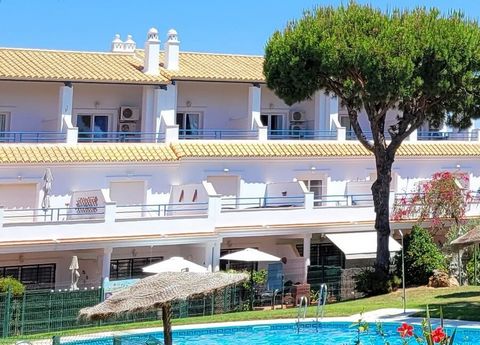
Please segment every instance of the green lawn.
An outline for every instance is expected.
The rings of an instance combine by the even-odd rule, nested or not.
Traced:
[[[438,316],[438,306],[442,306],[445,318],[463,320],[480,321],[480,287],[438,288],[439,289],[420,287],[407,289],[407,308],[424,308],[429,305],[433,316]],[[325,316],[329,317],[338,316],[346,316],[383,308],[402,308],[402,294],[400,290],[391,294],[331,304],[327,305],[325,309]],[[256,320],[290,318],[294,318],[298,315],[296,307],[282,310],[269,310],[233,313],[201,317],[194,317],[174,320],[173,324],[177,325],[207,323],[250,320]],[[112,331],[120,331],[139,328],[158,327],[162,324],[158,321],[150,321],[79,329],[60,332],[64,335],[76,335],[99,332]],[[31,336],[24,336],[20,339],[39,339],[51,337],[54,333],[49,334],[39,334]],[[315,313],[315,307],[309,307],[307,316],[313,317]],[[0,338],[0,344],[4,342]],[[13,339],[9,339],[11,344]]]

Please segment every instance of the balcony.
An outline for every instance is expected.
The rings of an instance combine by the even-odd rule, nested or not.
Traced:
[[[150,142],[148,143],[163,142],[165,139],[165,133],[145,132],[78,132],[78,143],[100,143],[104,142],[115,143],[127,143]]]
[[[268,130],[268,139],[271,140],[337,140],[337,131],[323,130],[299,129],[280,129],[278,130]]]
[[[232,140],[254,140],[258,139],[259,134],[257,130],[251,130],[229,129],[179,129],[178,137],[182,140]]]
[[[40,131],[36,132],[24,131],[2,131],[0,134],[0,143],[61,143],[66,142],[67,134],[62,132],[50,132]]]
[[[479,139],[478,130],[474,130],[470,131],[457,132],[449,131],[417,131],[417,140],[422,141],[478,141]]]

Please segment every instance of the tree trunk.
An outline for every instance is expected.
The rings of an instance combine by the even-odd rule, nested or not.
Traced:
[[[390,256],[389,247],[390,225],[390,214],[389,203],[391,176],[391,171],[394,159],[387,154],[384,150],[379,150],[375,152],[377,174],[377,178],[372,187],[372,192],[375,208],[376,217],[375,222],[375,229],[377,233],[377,248],[375,268],[377,273],[379,273],[381,277],[387,277],[389,272]]]
[[[172,311],[170,302],[162,305],[162,319],[164,331],[164,345],[172,345],[172,336],[171,321],[171,317]]]

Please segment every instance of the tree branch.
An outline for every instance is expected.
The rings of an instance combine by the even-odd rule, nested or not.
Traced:
[[[347,109],[350,121],[350,123],[357,137],[357,138],[366,149],[372,152],[374,152],[374,145],[370,142],[369,142],[364,133],[358,121],[358,114],[356,110],[352,107],[348,105],[347,104]]]

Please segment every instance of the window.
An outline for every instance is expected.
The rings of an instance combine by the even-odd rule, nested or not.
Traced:
[[[282,114],[262,114],[260,117],[261,121],[263,125],[268,127],[268,134],[272,136],[278,135],[282,135],[284,133],[282,133],[285,128],[284,123],[284,117],[286,117]]]
[[[199,129],[202,128],[202,122],[201,124],[202,117],[200,113],[193,113],[181,112],[176,114],[176,123],[179,127],[180,135],[186,135],[184,136],[195,135],[199,135]]]
[[[0,113],[0,141],[8,141],[9,139],[8,135],[5,133],[3,133],[9,130],[9,113]]]
[[[78,114],[77,117],[78,136],[81,141],[90,141],[87,139],[107,138],[107,134],[106,134],[109,130],[109,121],[110,117],[109,115],[83,114]]]
[[[137,278],[142,278],[148,275],[143,272],[143,267],[147,266],[154,263],[159,262],[163,260],[163,256],[161,257],[155,257],[137,258],[123,259],[111,260],[110,267],[110,280],[132,279]]]
[[[0,132],[3,132],[8,130],[9,114],[10,113],[0,113]]]
[[[0,267],[0,277],[12,277],[21,281],[25,285],[27,289],[55,289],[55,280],[56,264],[42,264],[40,265],[28,265],[18,266]]]
[[[321,201],[323,194],[323,181],[321,180],[303,180],[308,190],[308,191],[313,192],[314,196],[315,203],[314,204],[315,206],[319,206],[321,205]]]

